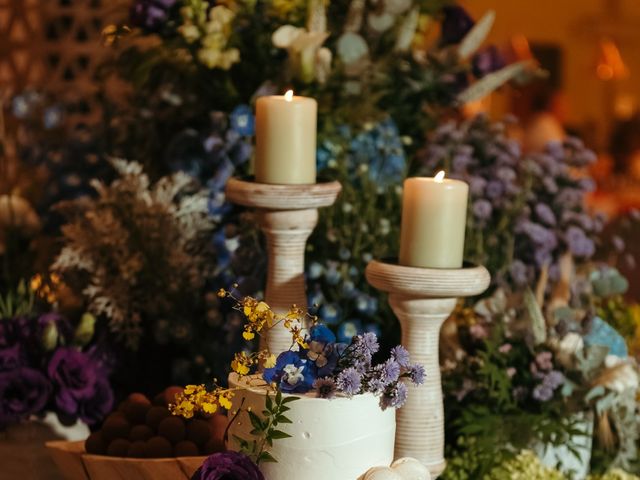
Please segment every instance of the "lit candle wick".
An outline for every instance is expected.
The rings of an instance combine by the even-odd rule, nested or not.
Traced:
[[[434,180],[439,183],[442,183],[444,179],[445,175],[445,171],[443,170],[441,170],[435,175]]]
[[[293,94],[293,90],[289,90],[285,93],[284,97],[286,101],[291,102],[293,98],[294,92]]]

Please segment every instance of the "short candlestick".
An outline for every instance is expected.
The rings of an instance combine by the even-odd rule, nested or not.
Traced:
[[[444,457],[444,408],[439,363],[439,341],[440,327],[456,306],[457,298],[477,295],[486,290],[490,282],[490,273],[483,266],[470,266],[457,269],[435,269],[403,266],[374,260],[368,264],[365,274],[369,283],[379,290],[389,293],[389,303],[400,322],[402,331],[402,345],[409,351],[412,361],[423,364],[426,372],[425,384],[418,386],[408,385],[409,391],[407,402],[397,413],[395,458],[413,457],[421,461],[429,470],[434,479],[441,474],[446,464]]]

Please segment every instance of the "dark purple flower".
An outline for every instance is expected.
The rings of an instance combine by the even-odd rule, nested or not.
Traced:
[[[56,388],[56,404],[61,411],[70,415],[76,415],[79,402],[92,398],[95,394],[97,380],[99,373],[98,365],[87,355],[73,348],[63,347],[56,350],[51,359],[47,369],[49,377]]]
[[[114,401],[114,396],[110,384],[106,378],[99,378],[95,385],[95,394],[90,398],[80,401],[78,405],[78,417],[89,425],[93,425],[99,423],[112,409]]]
[[[361,387],[362,377],[360,373],[354,368],[350,367],[342,371],[338,376],[336,382],[337,388],[346,395],[349,396],[355,395],[359,393]]]
[[[472,72],[477,78],[481,78],[488,74],[501,69],[506,65],[505,59],[504,58],[496,46],[490,45],[478,51],[472,58]]]
[[[425,370],[423,365],[417,363],[410,366],[409,371],[409,377],[414,384],[419,385],[423,384],[426,376]]]
[[[136,0],[132,5],[130,11],[130,17],[132,25],[152,31],[158,30],[164,23],[167,19],[169,14],[169,10],[176,4],[177,0]]]
[[[337,390],[336,382],[330,377],[326,377],[324,378],[319,378],[314,381],[313,387],[317,392],[318,397],[321,398],[330,399],[334,398]]]
[[[230,451],[216,453],[208,457],[203,464],[194,474],[190,480],[264,480],[264,477],[257,466],[253,463],[249,457],[241,453]]]
[[[526,265],[520,260],[514,260],[510,268],[510,273],[511,277],[515,283],[519,286],[526,286],[529,282],[529,271]]]
[[[26,418],[32,414],[39,413],[44,407],[48,401],[51,390],[51,386],[43,374],[36,370],[28,368],[19,368],[9,372],[0,373],[0,429],[9,424],[17,422]]]
[[[409,352],[402,346],[398,345],[391,350],[391,357],[402,367],[409,367],[410,356]]]
[[[492,180],[487,183],[486,189],[486,196],[491,199],[496,199],[500,197],[504,194],[505,188],[502,182],[496,180]]]
[[[389,407],[394,408],[399,408],[403,406],[406,401],[408,393],[408,389],[406,385],[402,382],[397,382],[395,386],[387,391],[381,396],[380,401],[380,407],[384,410]]]
[[[8,347],[0,350],[0,372],[10,371],[22,366],[24,358],[21,346],[17,344],[12,347]]]
[[[468,13],[461,7],[456,5],[452,5],[443,7],[444,20],[443,18],[441,29],[441,41],[442,45],[450,45],[459,43],[472,28],[475,23]]]

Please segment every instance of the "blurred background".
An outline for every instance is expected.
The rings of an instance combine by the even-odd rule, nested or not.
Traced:
[[[597,187],[590,200],[592,207],[608,215],[611,231],[621,230],[615,218],[640,206],[640,80],[640,2],[633,0],[541,0],[534,2],[467,0],[460,2],[476,18],[493,8],[498,18],[487,42],[497,46],[497,54],[506,62],[533,58],[548,72],[546,77],[523,87],[505,87],[467,108],[469,115],[482,110],[497,120],[512,112],[519,118],[521,127],[512,135],[520,136],[526,148],[537,149],[547,141],[561,138],[567,134],[578,134],[597,154],[599,159],[592,171]],[[46,128],[29,130],[59,133],[62,127],[67,142],[71,139],[82,152],[84,138],[98,119],[108,119],[108,112],[98,112],[101,93],[118,90],[118,85],[104,87],[108,82],[99,67],[112,50],[105,48],[104,28],[126,19],[128,2],[119,0],[0,0],[0,98],[11,117],[28,124],[30,97],[19,93],[37,92],[53,100],[39,118]],[[19,185],[23,191],[41,187],[30,170],[28,179],[21,179],[10,158],[16,158],[12,141],[4,141],[5,160],[0,168],[0,192]],[[0,117],[0,131],[5,139],[18,138],[17,143],[29,144],[28,132]],[[632,249],[640,233],[626,231],[623,236]],[[64,125],[58,125],[62,115],[55,107],[56,101],[65,103]],[[70,177],[67,188],[83,188]],[[87,169],[91,169],[91,157],[86,157]]]

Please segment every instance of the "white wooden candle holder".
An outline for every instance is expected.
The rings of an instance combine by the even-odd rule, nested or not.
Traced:
[[[409,394],[406,404],[397,411],[397,423],[395,447],[395,458],[413,457],[421,461],[429,470],[434,479],[445,469],[444,448],[444,412],[439,360],[439,336],[441,326],[454,309],[458,298],[477,295],[486,290],[490,282],[490,273],[483,266],[471,266],[458,269],[435,269],[403,266],[374,260],[368,264],[365,274],[369,283],[378,290],[389,293],[389,303],[400,322],[402,331],[402,345],[409,351],[412,361],[423,364],[426,372],[425,384],[418,386],[409,385]]]
[[[268,256],[268,267],[265,300],[276,313],[286,313],[293,304],[306,310],[307,300],[305,289],[304,264],[306,241],[317,224],[318,216],[318,208],[333,205],[341,189],[340,183],[336,181],[312,184],[288,185],[265,184],[236,178],[232,178],[227,182],[226,195],[229,200],[237,204],[257,209],[259,224],[266,237]],[[291,347],[291,334],[283,327],[275,327],[269,331],[266,340],[266,345],[275,356]]]

